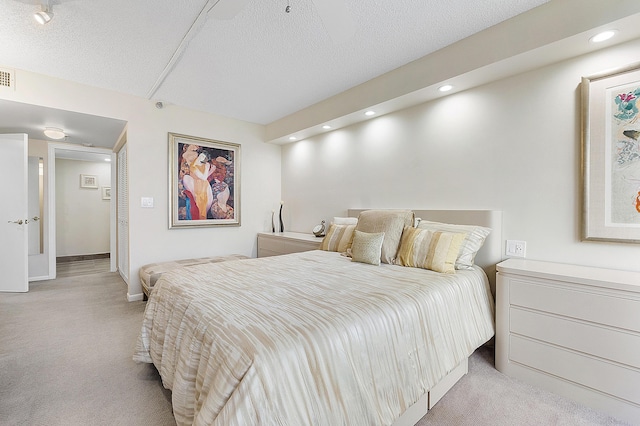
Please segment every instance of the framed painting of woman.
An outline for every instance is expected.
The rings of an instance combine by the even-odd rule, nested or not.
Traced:
[[[170,189],[169,228],[203,226],[240,226],[240,145],[232,143],[172,133],[169,133]]]

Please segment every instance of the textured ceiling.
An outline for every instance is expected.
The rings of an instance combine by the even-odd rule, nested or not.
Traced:
[[[364,82],[546,2],[545,0],[343,0],[355,30],[353,37],[335,41],[327,31],[313,3],[327,0],[250,0],[233,19],[223,20],[215,18],[215,0],[52,0],[54,20],[46,26],[39,26],[31,16],[41,5],[34,0],[3,0],[0,21],[0,67],[16,68],[253,122],[267,124]],[[292,13],[284,13],[288,2]]]

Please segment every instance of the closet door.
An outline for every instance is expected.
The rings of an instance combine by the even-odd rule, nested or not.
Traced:
[[[120,274],[127,283],[129,282],[129,231],[128,218],[129,214],[128,209],[128,176],[127,153],[127,147],[126,143],[118,153],[117,170],[117,227],[118,249],[118,269]]]

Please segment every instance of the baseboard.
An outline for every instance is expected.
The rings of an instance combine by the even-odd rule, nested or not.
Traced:
[[[130,295],[128,292],[127,295],[127,300],[130,302],[138,301],[142,301],[144,296],[143,293],[136,294],[134,295]]]
[[[92,260],[103,259],[110,258],[110,253],[100,253],[96,254],[74,255],[68,256],[64,256],[56,257],[56,263],[61,263],[81,261]]]

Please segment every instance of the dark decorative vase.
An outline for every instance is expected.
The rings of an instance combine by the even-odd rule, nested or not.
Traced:
[[[276,211],[272,210],[272,219],[271,217],[272,223],[272,232],[274,233],[276,232],[275,227],[275,212]]]
[[[281,203],[279,215],[280,231],[280,232],[284,232],[284,225],[282,215],[283,204]]]

